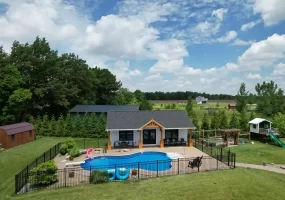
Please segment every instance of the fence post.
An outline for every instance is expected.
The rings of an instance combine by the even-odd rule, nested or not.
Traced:
[[[180,166],[179,161],[180,161],[178,157],[178,175],[180,172],[179,170]]]
[[[65,184],[64,186],[66,187],[67,185],[66,181],[67,183],[66,176],[66,168],[64,168],[64,172]]]
[[[91,171],[92,167],[90,165],[90,171],[89,184],[91,184]]]
[[[219,169],[218,166],[219,158],[218,153],[216,157],[217,163],[217,171]]]
[[[224,160],[223,159],[223,148],[221,148],[220,151],[220,161]]]
[[[235,169],[236,159],[236,153],[233,154],[234,163],[234,167]]]
[[[50,161],[52,158],[52,151],[51,150],[53,149],[50,149]]]
[[[138,162],[138,180],[140,177],[140,162]]]
[[[38,158],[36,158],[36,168],[38,165]]]
[[[115,175],[116,177],[116,172],[117,168],[116,170],[116,164],[114,165],[115,169]],[[116,180],[116,179],[115,178],[115,180]]]
[[[158,159],[157,161],[157,178],[158,176]]]
[[[230,166],[230,151],[228,151],[228,166]]]

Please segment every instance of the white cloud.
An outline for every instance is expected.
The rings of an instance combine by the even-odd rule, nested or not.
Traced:
[[[281,63],[277,65],[274,70],[272,74],[272,76],[285,76],[285,64],[283,63]]]
[[[143,75],[141,71],[137,69],[132,70],[128,67],[130,67],[130,65],[129,61],[118,60],[115,64],[114,63],[115,68],[110,68],[111,71],[116,75],[119,80],[126,81],[130,80],[133,77],[138,77]]]
[[[242,25],[241,27],[241,31],[246,31],[253,28],[254,27],[260,23],[261,23],[261,20],[256,20],[258,21],[253,21]]]
[[[209,36],[215,34],[219,31],[221,24],[219,23],[210,23],[207,21],[203,22],[201,22],[197,24],[194,30],[195,30],[201,33],[206,36]]]
[[[171,61],[163,60],[159,61],[152,66],[149,70],[150,73],[159,73],[157,72],[166,73],[173,73],[182,68],[184,64],[183,61],[183,59],[178,59],[180,60],[169,60]]]
[[[223,21],[224,19],[224,15],[228,13],[228,9],[222,8],[215,10],[212,12],[212,16],[215,16],[219,21]]]
[[[245,41],[240,39],[236,39],[231,45],[238,46],[246,46],[251,45],[257,41],[253,40]]]
[[[259,71],[261,67],[268,66],[270,66],[275,62],[281,59],[285,58],[285,47],[284,49],[285,43],[285,35],[281,35],[275,34],[266,39],[253,44],[238,58],[238,64],[241,70],[248,71]]]
[[[285,11],[285,5],[284,0],[255,0],[255,3],[253,7],[254,13],[260,13],[263,20],[266,26],[268,26],[275,25],[284,20],[285,20],[285,14],[284,9]]]
[[[161,77],[160,73],[156,74],[155,74],[145,77],[145,81],[158,82],[161,80],[162,80],[162,75]]]
[[[249,79],[261,79],[261,78],[260,74],[254,74],[251,73],[247,74],[246,78]]]
[[[230,31],[226,33],[226,35],[217,39],[218,42],[225,43],[230,42],[232,40],[237,37],[237,33],[234,31]]]
[[[226,69],[230,71],[238,71],[238,65],[234,63],[227,63],[225,66]]]

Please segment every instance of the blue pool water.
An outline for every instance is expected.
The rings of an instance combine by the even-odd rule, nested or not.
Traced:
[[[144,169],[144,170],[155,171],[163,171],[167,170],[171,168],[171,160],[169,156],[165,153],[161,152],[142,152],[144,153],[138,152],[140,153],[129,154],[131,155],[117,156],[100,156],[96,157],[85,160],[85,163],[81,164],[81,168],[88,170],[93,170],[97,169],[104,170],[119,168]]]

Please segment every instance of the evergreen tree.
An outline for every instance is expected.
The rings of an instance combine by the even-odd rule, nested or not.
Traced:
[[[82,122],[81,117],[78,113],[77,115],[73,117],[72,122],[72,126],[73,132],[72,137],[78,137],[83,133],[81,133],[82,131],[82,127],[81,129]]]
[[[209,119],[207,113],[205,113],[202,121],[201,129],[208,130],[209,130],[210,126],[209,125]]]
[[[107,137],[106,126],[106,118],[104,114],[102,112],[101,114],[97,121],[97,137],[100,138],[105,138]]]
[[[49,134],[49,120],[47,115],[44,115],[41,122],[41,134],[44,136],[48,136]]]
[[[217,112],[215,110],[212,112],[211,123],[211,129],[218,129],[219,127],[219,121]]]
[[[53,115],[49,121],[48,130],[48,136],[56,136],[56,132],[57,126],[56,128],[57,124],[57,121],[56,121],[54,116]]]
[[[68,135],[66,134],[65,129],[65,120],[62,114],[61,114],[57,121],[56,126],[56,131],[55,135],[58,136],[64,137]]]
[[[255,120],[255,113],[253,112],[251,112],[249,121],[253,120],[254,118]]]
[[[72,123],[70,114],[68,113],[64,119],[64,131],[68,137],[71,136],[72,132]]]
[[[219,113],[219,117],[220,121],[219,126],[220,129],[227,129],[228,127],[228,120],[224,110],[221,110]]]
[[[193,111],[193,104],[192,97],[189,97],[186,105],[186,111],[188,116],[191,116]]]
[[[248,91],[246,91],[246,87],[245,83],[242,83],[238,92],[237,99],[237,105],[236,103],[237,111],[240,112],[241,112],[246,109],[248,98]]]
[[[38,135],[43,135],[41,127],[42,121],[41,117],[39,116],[38,116],[35,121],[34,124],[35,130],[35,134]]]
[[[237,117],[236,112],[233,112],[231,118],[229,125],[229,128],[236,128],[236,129],[240,127],[238,118]]]
[[[246,111],[244,110],[243,109],[241,113],[240,111],[240,120],[239,118],[240,129],[243,131],[247,131],[249,128],[248,119],[246,115]]]

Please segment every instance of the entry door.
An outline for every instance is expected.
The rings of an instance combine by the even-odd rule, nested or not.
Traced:
[[[143,133],[143,144],[156,144],[156,129],[147,129],[149,130],[144,130]]]

